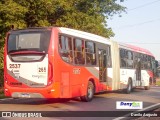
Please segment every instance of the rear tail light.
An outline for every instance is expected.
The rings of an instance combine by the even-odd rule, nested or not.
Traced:
[[[48,71],[48,85],[51,85],[53,81],[53,66],[51,62],[49,62]]]

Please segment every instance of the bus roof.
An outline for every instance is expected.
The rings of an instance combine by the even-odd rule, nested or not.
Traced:
[[[133,50],[133,51],[145,54],[149,55],[153,57],[155,56],[148,50],[137,46],[136,46],[128,44],[120,43],[120,45],[119,43],[120,47],[124,48],[123,47],[127,49]]]
[[[68,28],[60,27],[58,28],[61,32],[62,33],[69,35],[74,36],[81,38],[82,38],[95,41],[96,42],[98,42],[106,44],[110,44],[110,39],[108,39],[104,37],[90,33],[78,30]]]

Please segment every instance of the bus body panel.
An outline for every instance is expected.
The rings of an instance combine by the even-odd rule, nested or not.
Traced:
[[[57,98],[60,96],[58,90],[59,92],[60,87],[59,82],[54,82],[54,84],[49,84],[49,79],[52,79],[52,83],[53,81],[53,77],[50,78],[49,72],[51,74],[53,74],[53,67],[51,72],[50,70],[49,67],[49,62],[52,61],[53,63],[53,58],[54,54],[53,50],[54,38],[55,40],[53,33],[54,35],[54,30],[52,30],[49,47],[48,48],[48,56],[47,53],[43,59],[44,60],[29,62],[12,62],[8,56],[7,53],[7,49],[5,49],[5,53],[4,58],[6,59],[4,62],[8,71],[6,69],[6,73],[5,71],[4,76],[5,80],[4,85],[5,95],[7,96],[20,97],[38,97],[51,98],[55,97]],[[23,59],[25,59],[26,55],[23,56],[23,54],[17,54]],[[6,39],[6,47],[7,48],[8,41]],[[20,83],[21,87],[15,84]],[[13,82],[11,86],[10,81],[14,81]],[[30,31],[35,31],[31,29]],[[18,57],[16,58],[15,56],[15,59],[18,59]],[[55,91],[56,88],[56,93]]]
[[[121,74],[121,76],[120,76],[122,83],[123,81],[125,85],[127,88],[127,83],[130,78],[131,78],[132,82],[132,86],[133,88],[136,87],[140,87],[149,86],[150,82],[148,81],[151,79],[153,79],[153,73],[152,68],[148,69],[141,68],[140,72],[141,76],[141,78],[139,81],[136,77],[136,68],[120,68]],[[120,50],[122,47],[123,49],[131,51],[138,54],[142,54],[147,55],[154,58],[153,54],[149,51],[145,49],[135,46],[121,43],[119,45]],[[135,62],[134,58],[133,61],[134,62]],[[142,60],[141,61],[142,63]]]
[[[152,77],[148,74],[147,70],[141,70],[141,72],[142,76],[141,81],[136,80],[136,73],[135,75],[136,71],[135,70],[129,69],[121,69],[120,72],[121,83],[125,85],[119,88],[121,89],[125,89],[127,84],[128,84],[128,79],[131,78],[132,80],[132,86],[135,87],[148,86],[149,84],[149,78]]]
[[[15,86],[13,85],[21,85],[22,83],[30,87],[45,87],[47,84],[48,76],[47,72],[48,74],[48,55],[46,55],[42,61],[38,62],[28,62],[30,63],[15,62],[11,61],[11,60],[8,55],[7,58],[7,73],[19,82],[13,82],[8,84]],[[22,59],[27,59],[27,56],[17,56],[17,57],[21,58],[19,57],[25,57]]]

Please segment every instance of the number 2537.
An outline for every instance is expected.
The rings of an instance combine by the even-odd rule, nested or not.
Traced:
[[[9,68],[20,68],[21,64],[9,64]]]

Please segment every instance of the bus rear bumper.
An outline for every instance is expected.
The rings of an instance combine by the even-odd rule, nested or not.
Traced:
[[[60,98],[60,85],[59,83],[55,83],[51,85],[46,87],[40,88],[24,88],[16,87],[12,87],[7,84],[5,84],[4,90],[5,96],[9,97],[18,98]]]
[[[14,92],[10,95],[14,98],[46,98],[40,93],[30,93],[18,92]]]

